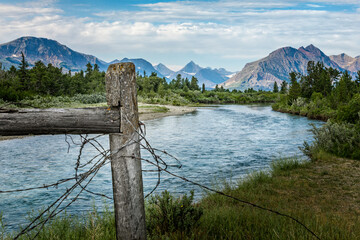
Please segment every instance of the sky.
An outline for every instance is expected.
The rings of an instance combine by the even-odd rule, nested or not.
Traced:
[[[109,62],[115,59],[130,58],[143,58],[154,64],[162,63],[176,71],[192,60],[203,67],[222,68],[232,71],[240,71],[246,63],[265,57],[271,52],[282,47],[289,46],[297,48],[313,44],[328,55],[345,53],[353,57],[360,55],[360,0],[227,0],[199,1],[112,0],[108,1],[84,0],[0,0],[0,44],[6,43],[22,36],[32,36],[53,39],[79,52],[94,55],[103,60]]]

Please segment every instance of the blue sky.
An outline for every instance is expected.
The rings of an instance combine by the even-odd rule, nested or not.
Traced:
[[[360,0],[266,0],[256,1],[248,0],[188,1],[169,1],[113,0],[109,1],[81,0],[40,0],[36,1],[0,0],[0,43],[5,43],[22,36],[33,36],[54,39],[78,51],[96,56],[106,61],[125,58],[144,58],[154,64],[163,63],[175,70],[192,60],[203,67],[224,68],[234,71],[240,71],[246,63],[260,59],[278,48],[286,46],[298,47],[313,44],[321,49],[328,55],[339,54],[344,52],[353,57],[360,55]]]

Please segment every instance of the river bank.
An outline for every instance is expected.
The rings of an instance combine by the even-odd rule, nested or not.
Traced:
[[[190,113],[196,111],[196,107],[184,106],[163,105],[155,105],[151,104],[139,103],[139,117],[140,121],[144,121],[156,119],[168,116],[182,115],[183,114]]]
[[[294,159],[279,160],[273,163],[271,171],[258,171],[250,174],[242,181],[237,184],[224,184],[221,190],[226,194],[239,199],[256,204],[293,217],[298,220],[311,230],[320,239],[357,239],[360,235],[360,207],[358,202],[360,190],[360,163],[357,161],[340,158],[325,154],[320,154],[312,161],[301,161]],[[190,226],[187,232],[176,229],[164,228],[166,231],[159,235],[148,236],[149,239],[291,239],[317,239],[309,231],[291,219],[258,209],[218,194],[208,193],[193,207],[203,210],[203,214],[199,221]],[[115,239],[114,216],[111,210],[100,212],[94,211],[81,216],[62,216],[45,226],[38,239],[61,239],[65,236],[75,239]],[[11,239],[10,235],[4,235],[2,239]],[[164,221],[174,224],[171,218]]]

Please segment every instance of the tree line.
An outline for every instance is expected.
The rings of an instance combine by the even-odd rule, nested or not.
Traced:
[[[324,120],[328,120],[326,124],[319,128],[314,127],[312,131],[314,135],[314,141],[310,144],[304,142],[303,152],[314,160],[324,152],[341,157],[356,159],[360,160],[360,71],[357,72],[354,81],[351,75],[347,71],[341,72],[330,67],[326,68],[322,62],[309,62],[307,66],[307,74],[305,75],[293,72],[289,74],[290,84],[286,94],[276,103],[272,105],[274,110],[302,115],[312,118]]]
[[[8,70],[3,69],[0,62],[0,99],[7,101],[20,101],[24,99],[29,99],[41,97],[50,97],[82,95],[101,94],[105,93],[105,73],[99,70],[98,64],[91,65],[89,62],[86,66],[86,70],[73,73],[70,71],[64,72],[62,68],[55,67],[51,64],[46,65],[38,60],[31,69],[22,53],[22,59],[20,64],[17,68],[13,66]],[[248,89],[243,92],[235,89],[231,91],[217,85],[213,90],[207,90],[204,83],[200,88],[198,79],[193,75],[190,79],[184,78],[179,74],[169,82],[164,78],[159,77],[156,73],[152,73],[148,76],[145,71],[141,76],[138,71],[137,78],[138,95],[141,101],[152,103],[156,103],[182,105],[192,103],[239,103],[262,102],[272,102],[276,101],[277,96],[269,92],[265,92],[261,90],[257,91],[251,88]]]
[[[5,70],[0,63],[0,98],[9,101],[16,101],[37,95],[46,96],[48,95],[53,96],[72,96],[76,94],[88,94],[105,91],[105,73],[100,71],[97,63],[92,66],[89,62],[86,66],[85,72],[82,70],[73,74],[69,71],[64,73],[62,68],[55,67],[51,64],[46,65],[38,60],[30,70],[29,65],[22,53],[22,59],[18,68],[11,66],[10,70]]]
[[[307,67],[307,74],[303,75],[292,71],[289,75],[290,82],[286,97],[282,99],[279,103],[275,104],[275,108],[279,108],[303,115],[316,118],[316,114],[321,119],[325,118],[327,119],[331,118],[346,121],[353,124],[359,120],[360,102],[360,71],[358,71],[354,81],[348,71],[341,72],[336,69],[324,67],[324,64],[320,62],[315,63],[309,60]]]

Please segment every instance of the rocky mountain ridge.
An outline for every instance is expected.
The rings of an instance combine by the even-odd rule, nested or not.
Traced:
[[[325,67],[331,67],[343,71],[348,70],[354,76],[356,72],[360,70],[360,57],[352,58],[346,55],[328,56],[325,54],[318,48],[311,44],[305,48],[301,47],[297,49],[290,47],[286,47],[280,48],[272,52],[266,57],[256,61],[246,64],[242,70],[220,85],[226,88],[243,90],[249,88],[268,90],[272,90],[275,80],[279,85],[283,81],[289,81],[289,72],[298,72],[302,74],[306,74],[307,64],[310,61],[319,62],[323,62]]]
[[[243,90],[249,88],[271,90],[275,81],[279,84],[283,81],[289,81],[289,73],[294,71],[305,75],[308,61],[323,62],[326,67],[331,67],[343,71],[348,70],[352,76],[356,76],[356,72],[360,70],[360,56],[354,57],[350,57],[344,53],[337,55],[328,56],[319,49],[313,45],[298,48],[288,47],[280,48],[272,52],[266,57],[250,63],[247,63],[243,69],[235,74],[222,68],[216,69],[199,67],[195,62],[191,61],[178,71],[174,71],[170,69],[163,64],[154,65],[142,58],[134,59],[123,58],[122,60],[116,59],[108,63],[94,56],[77,52],[54,40],[44,38],[28,37],[22,37],[8,43],[0,44],[0,61],[3,67],[8,68],[13,65],[18,66],[21,61],[21,53],[23,52],[30,67],[34,65],[36,61],[41,61],[46,64],[50,63],[57,67],[62,67],[65,72],[70,70],[74,72],[86,69],[86,65],[89,61],[92,65],[97,64],[102,71],[106,71],[108,66],[112,63],[129,61],[134,63],[137,71],[141,75],[145,74],[150,75],[153,71],[160,77],[164,77],[169,81],[176,78],[179,73],[183,78],[191,79],[194,75],[199,81],[199,85],[205,84],[208,89],[216,86],[217,84],[226,88]]]
[[[213,87],[217,84],[223,82],[229,78],[225,74],[232,74],[224,69],[220,69],[203,68],[199,66],[192,61],[187,64],[184,68],[176,72],[169,69],[163,64],[159,64],[154,66],[149,62],[141,58],[134,59],[124,58],[121,60],[116,59],[108,63],[92,55],[89,55],[77,52],[54,40],[43,38],[29,37],[22,37],[10,42],[0,45],[0,61],[5,68],[9,68],[13,65],[17,67],[20,63],[22,58],[21,53],[23,53],[30,67],[34,66],[35,62],[40,60],[46,65],[50,63],[57,67],[61,67],[66,72],[70,70],[74,72],[86,69],[86,65],[89,61],[92,65],[97,64],[102,71],[106,71],[110,64],[120,62],[132,62],[135,64],[136,70],[141,76],[145,74],[149,75],[154,71],[160,78],[164,77],[169,81],[175,78],[180,73],[182,77],[191,79],[192,76],[198,77],[199,84],[205,83],[207,87]]]

